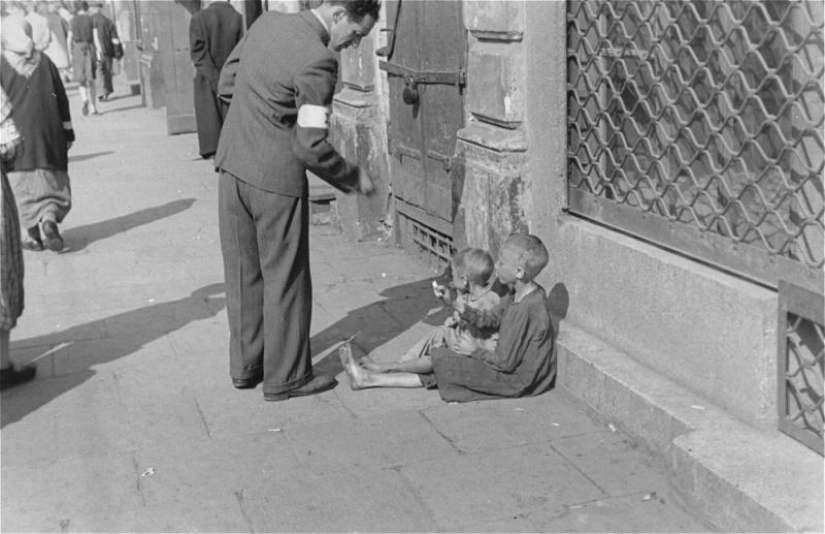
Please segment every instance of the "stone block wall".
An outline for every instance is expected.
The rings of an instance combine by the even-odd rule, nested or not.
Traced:
[[[525,77],[526,59],[523,41],[524,31],[525,2],[465,1],[464,18],[468,33],[467,82],[465,106],[466,127],[458,132],[457,150],[465,159],[465,177],[456,228],[457,242],[487,248],[495,253],[501,241],[510,233],[528,227],[527,208],[530,203],[530,185],[527,172],[527,145],[524,124],[525,112]]]
[[[359,240],[380,235],[384,218],[386,214],[389,184],[387,153],[387,107],[381,100],[386,98],[378,68],[378,58],[375,53],[380,28],[385,26],[383,9],[381,17],[372,33],[362,40],[359,47],[343,50],[339,59],[339,74],[342,90],[335,96],[331,125],[331,142],[346,159],[359,165],[372,177],[377,187],[375,194],[368,198],[361,195],[347,195],[337,192],[337,207],[345,234],[350,239]]]

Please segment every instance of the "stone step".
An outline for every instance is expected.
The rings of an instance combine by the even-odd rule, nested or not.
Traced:
[[[560,385],[632,435],[641,439],[655,453],[661,456],[668,469],[673,488],[684,506],[725,532],[823,532],[823,458],[779,431],[764,432],[746,425],[687,389],[643,366],[624,353],[581,330],[562,323],[559,341],[559,381]]]

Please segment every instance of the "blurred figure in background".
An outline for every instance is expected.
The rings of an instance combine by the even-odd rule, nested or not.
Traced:
[[[71,192],[68,172],[68,150],[74,140],[68,100],[59,72],[47,56],[34,49],[30,26],[23,18],[11,18],[2,21],[2,57],[0,61],[0,83],[12,106],[14,123],[25,141],[23,149],[4,165],[17,203],[21,225],[24,230],[23,247],[37,251],[47,248],[53,251],[61,251],[65,246],[57,226],[71,209]]]
[[[100,46],[98,33],[91,18],[88,14],[88,1],[82,0],[75,3],[77,10],[70,23],[70,30],[68,35],[70,60],[73,70],[74,80],[80,84],[79,89],[82,101],[81,111],[84,116],[88,115],[90,110],[94,114],[99,114],[96,105],[95,69],[97,50]]]
[[[190,46],[190,55],[196,69],[194,81],[194,99],[199,145],[199,154],[205,159],[212,157],[216,151],[222,125],[228,105],[220,100],[217,93],[221,70],[227,58],[243,34],[243,17],[225,0],[214,0],[204,9],[194,14],[191,19],[189,28]]]
[[[44,51],[49,57],[61,73],[62,80],[65,82],[69,81],[69,65],[67,42],[69,27],[69,23],[58,14],[59,3],[39,1],[37,5],[38,12],[45,16],[48,22],[51,33],[51,40],[48,47]]]
[[[32,40],[37,51],[42,52],[48,48],[51,40],[51,32],[48,21],[43,15],[36,10],[35,2],[29,0],[25,2],[25,8],[27,13],[25,17],[32,29]]]
[[[115,24],[107,17],[102,12],[104,6],[101,1],[90,5],[90,15],[98,38],[97,44],[97,67],[96,74],[98,94],[101,101],[106,101],[113,92],[112,76],[113,62],[115,58],[115,45],[120,43],[119,38]]]

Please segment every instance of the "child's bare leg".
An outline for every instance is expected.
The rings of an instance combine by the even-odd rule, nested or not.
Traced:
[[[368,371],[377,372],[392,372],[396,373],[401,372],[420,374],[429,373],[433,372],[432,358],[429,355],[414,359],[403,361],[382,363],[361,361],[362,367]]]
[[[373,387],[389,387],[412,388],[424,387],[418,375],[409,373],[374,373],[363,368],[356,362],[352,356],[350,347],[346,345],[339,349],[339,356],[345,370],[349,376],[351,388],[355,390]]]

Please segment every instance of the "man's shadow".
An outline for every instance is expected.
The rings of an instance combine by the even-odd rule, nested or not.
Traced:
[[[38,377],[33,382],[15,387],[3,393],[0,415],[0,428],[20,420],[72,389],[80,385],[96,374],[93,367],[131,355],[146,345],[193,322],[215,316],[225,305],[223,283],[216,283],[196,290],[189,295],[177,300],[160,303],[86,323],[55,333],[17,341],[11,345],[13,353],[19,350],[29,352],[34,348],[34,359],[52,351],[48,356],[55,362],[61,361],[69,368],[80,366],[79,370],[59,376],[55,379]],[[73,343],[84,343],[90,347],[82,355],[82,363],[70,359],[78,357],[77,352],[72,350]]]
[[[106,239],[127,231],[133,228],[175,215],[189,209],[195,202],[194,197],[172,201],[162,205],[149,208],[145,208],[129,214],[87,225],[66,229],[63,233],[63,238],[67,247],[63,254],[81,251],[89,244],[99,240]]]
[[[352,342],[366,354],[403,334],[419,321],[434,327],[441,324],[451,312],[442,302],[433,295],[432,278],[421,280],[388,288],[379,293],[381,300],[347,312],[346,316],[312,337],[311,344],[313,354],[317,357],[343,340],[357,334]],[[314,373],[321,375],[337,375],[343,368],[336,354],[330,354],[314,365]],[[440,283],[445,284],[445,280],[439,277]]]

